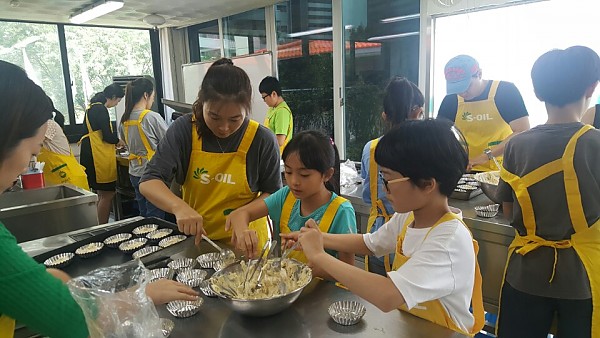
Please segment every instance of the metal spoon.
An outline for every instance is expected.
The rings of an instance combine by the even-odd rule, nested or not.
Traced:
[[[202,234],[202,239],[204,239],[206,241],[219,251],[220,255],[222,259],[228,258],[231,256],[235,256],[232,251],[228,249],[224,249],[219,246],[213,241],[206,236],[207,235]]]
[[[498,162],[494,156],[492,155],[491,150],[490,148],[486,148],[485,150],[484,148],[484,152],[487,156],[490,161],[493,161],[498,169],[499,170],[501,170],[501,168]]]

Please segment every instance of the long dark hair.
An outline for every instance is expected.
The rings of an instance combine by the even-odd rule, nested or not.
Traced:
[[[316,170],[322,174],[326,174],[330,168],[334,168],[334,173],[328,182],[325,183],[325,187],[329,190],[338,194],[340,193],[340,162],[339,153],[337,148],[329,136],[319,131],[311,130],[307,130],[294,135],[290,141],[285,147],[282,156],[284,163],[289,155],[297,152],[301,161],[306,168]]]
[[[31,137],[35,135],[39,128],[52,118],[52,106],[48,97],[42,89],[29,78],[23,69],[13,64],[0,60],[0,116],[2,121],[0,124],[0,163],[6,159],[14,148],[23,140]]]
[[[203,80],[196,100],[193,105],[193,112],[196,122],[196,126],[199,137],[209,130],[204,119],[203,112],[203,107],[204,103],[209,101],[222,102],[234,102],[245,108],[248,114],[251,112],[252,89],[250,79],[244,70],[228,62],[216,61],[222,63],[217,65],[212,65],[208,70]]]
[[[90,99],[90,103],[96,103],[98,102],[104,104],[107,102],[107,99],[122,98],[124,97],[125,93],[123,89],[119,84],[114,83],[106,87],[105,87],[103,91],[97,93]]]
[[[386,120],[390,125],[392,127],[406,120],[411,112],[416,107],[422,107],[424,103],[424,98],[417,86],[406,78],[397,76],[391,79],[385,90],[383,105],[384,111],[386,115]]]
[[[154,83],[147,78],[140,78],[135,80],[128,83],[126,87],[125,94],[125,110],[122,116],[121,120],[121,124],[122,124],[129,119],[134,106],[143,98],[144,94],[146,94],[150,97],[154,90]]]

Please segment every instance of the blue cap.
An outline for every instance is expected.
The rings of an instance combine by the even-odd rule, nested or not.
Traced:
[[[469,87],[473,76],[479,72],[480,68],[478,62],[473,57],[466,55],[458,55],[449,60],[445,67],[444,71],[446,82],[448,95],[464,93]]]

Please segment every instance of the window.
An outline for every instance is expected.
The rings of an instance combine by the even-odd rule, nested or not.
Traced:
[[[70,124],[61,55],[59,44],[58,30],[56,25],[15,22],[0,22],[0,59],[20,66],[25,70],[30,78],[44,89],[48,96],[52,99],[56,109],[64,114],[66,124]]]
[[[460,54],[470,54],[478,60],[485,79],[503,80],[513,82],[519,89],[523,97],[530,116],[531,127],[545,122],[547,117],[544,105],[535,97],[530,76],[531,68],[536,59],[545,52],[555,48],[564,48],[574,45],[588,46],[596,51],[600,51],[600,41],[592,32],[600,31],[600,23],[597,19],[597,11],[591,10],[597,7],[597,2],[593,0],[582,0],[575,2],[564,0],[554,0],[513,6],[464,14],[435,18],[435,54],[433,60],[433,89],[434,113],[436,113],[446,92],[443,70],[447,61],[454,56]],[[591,103],[598,102],[600,91],[596,90]]]
[[[226,57],[232,57],[257,53],[266,51],[265,8],[258,9],[227,17],[223,19],[224,45]]]
[[[150,37],[148,30],[88,27],[76,26],[65,26],[65,32],[70,74],[72,83],[71,87],[76,120],[78,124],[83,122],[84,114],[90,99],[96,92],[102,91],[105,87],[113,82],[113,77],[147,75],[154,77]],[[111,109],[111,120],[116,120],[116,109]]]
[[[190,58],[191,62],[213,61],[221,58],[221,41],[219,35],[219,31],[218,20],[214,20],[212,21],[189,27],[188,32],[190,48]]]
[[[419,0],[408,1],[402,0],[355,0],[343,2],[345,50],[345,110],[346,158],[360,162],[363,147],[369,141],[383,134],[385,130],[381,116],[385,89],[390,79],[395,76],[403,76],[416,83],[418,79],[419,37],[419,18],[410,15],[419,14]]]
[[[321,130],[333,136],[333,73],[332,12],[331,0],[290,0],[277,5],[275,14],[277,31],[277,47],[279,78],[282,86],[283,96],[290,107],[294,116],[294,132],[310,129],[316,129]],[[320,13],[320,18],[318,23],[308,17],[310,11]],[[322,29],[322,18],[327,18],[326,29]]]

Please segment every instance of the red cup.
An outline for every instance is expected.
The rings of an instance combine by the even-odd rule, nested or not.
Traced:
[[[45,184],[44,180],[43,173],[39,172],[41,173],[34,173],[22,174],[21,177],[22,185],[24,189],[29,189],[44,188]]]

